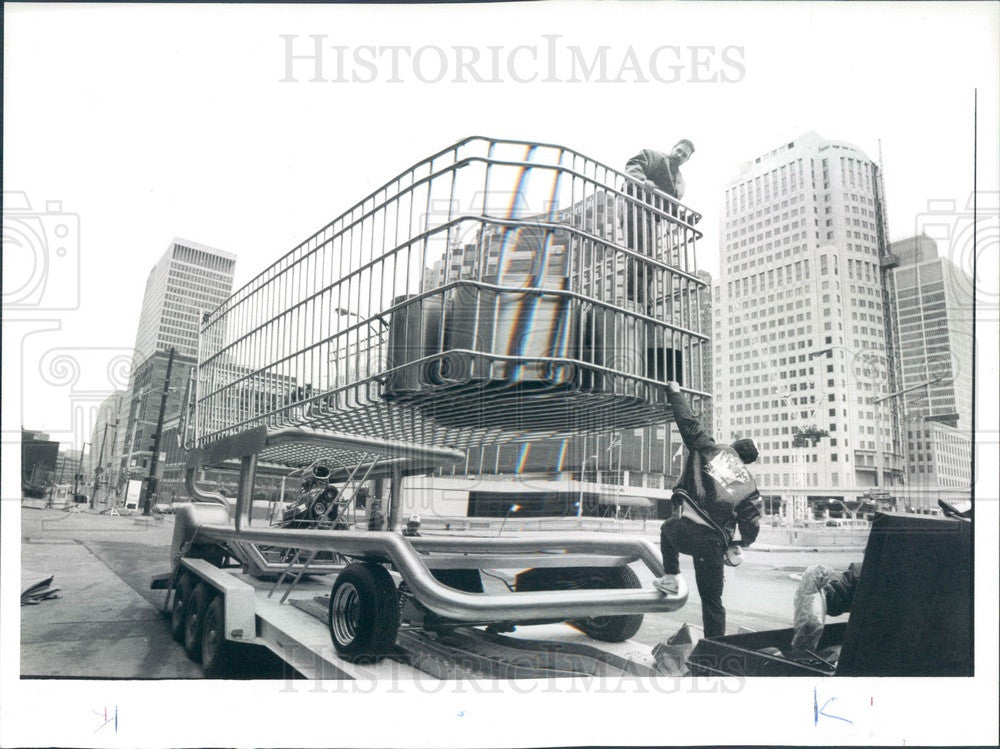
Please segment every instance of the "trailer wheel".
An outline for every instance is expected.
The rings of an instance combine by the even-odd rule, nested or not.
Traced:
[[[626,566],[616,567],[590,567],[534,568],[517,575],[515,591],[564,590],[594,588],[638,588],[642,585],[633,570]],[[601,616],[567,620],[567,623],[583,632],[593,639],[606,642],[622,642],[635,635],[641,626],[643,619],[643,614]]]
[[[632,614],[592,617],[570,620],[567,623],[583,632],[593,639],[605,642],[623,642],[635,635],[641,627],[643,620],[643,614]],[[641,584],[635,572],[626,566],[593,569],[594,575],[587,587],[602,588],[640,588]]]
[[[202,635],[204,616],[210,602],[211,592],[203,582],[197,582],[185,608],[184,641],[185,650],[193,660],[200,661],[201,653]]]
[[[205,612],[202,624],[201,657],[202,668],[206,677],[213,678],[233,674],[241,663],[240,643],[235,643],[226,639],[223,596],[216,594],[212,598]]]
[[[193,586],[193,582],[190,573],[183,571],[174,592],[170,615],[170,628],[173,638],[179,643],[183,643],[186,608]]]
[[[395,643],[400,621],[397,591],[391,577],[385,568],[374,563],[355,562],[348,565],[337,577],[331,592],[328,623],[333,643],[340,656],[353,663],[376,663],[390,653]]]

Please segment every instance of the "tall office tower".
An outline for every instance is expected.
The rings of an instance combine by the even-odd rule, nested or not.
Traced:
[[[906,424],[906,447],[908,484],[915,488],[971,488],[972,366],[973,339],[972,320],[973,279],[946,258],[939,256],[936,242],[924,234],[890,244],[890,252],[898,258],[899,266],[893,272],[900,328],[900,344],[903,394],[901,398]],[[914,492],[913,510],[923,511],[934,510],[933,496]]]
[[[713,347],[714,413],[717,436],[725,441],[748,435],[759,444],[761,458],[755,469],[767,510],[792,518],[819,517],[828,509],[858,503],[864,494],[882,496],[886,487],[901,482],[903,465],[897,393],[899,389],[891,276],[886,272],[893,262],[886,245],[883,193],[879,167],[856,146],[807,133],[744,164],[725,190],[720,232],[720,266]]]
[[[135,344],[136,354],[133,366],[137,367],[156,351],[167,351],[173,346],[181,356],[197,357],[198,332],[201,325],[201,314],[213,309],[228,298],[232,292],[235,261],[235,255],[180,238],[175,238],[151,271],[147,281]]]
[[[215,308],[232,294],[235,255],[184,239],[174,238],[163,255],[149,273],[136,337],[135,352],[127,391],[122,398],[114,444],[119,487],[129,478],[137,478],[149,468],[151,435],[155,429],[170,348],[175,348],[176,354],[170,377],[169,417],[178,409],[190,371],[197,359],[202,314]]]
[[[967,431],[971,429],[972,401],[972,370],[973,333],[972,325],[973,280],[950,260],[939,256],[936,240],[922,235],[890,244],[890,252],[898,258],[899,266],[893,271],[900,327],[900,343],[903,389],[919,388],[903,395],[907,416],[923,416]]]

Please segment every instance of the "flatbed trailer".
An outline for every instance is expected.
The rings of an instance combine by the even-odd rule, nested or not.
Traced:
[[[670,596],[641,586],[631,565],[644,564],[655,577],[664,574],[658,550],[650,541],[598,533],[534,533],[508,537],[445,535],[409,537],[398,532],[401,486],[406,477],[440,470],[463,459],[466,448],[601,434],[662,424],[671,419],[666,381],[677,380],[697,404],[705,399],[701,290],[693,259],[699,215],[679,202],[575,151],[556,145],[473,137],[442,150],[393,179],[266,269],[204,319],[195,374],[186,485],[194,503],[178,512],[171,554],[171,629],[210,676],[220,673],[242,644],[264,645],[303,673],[346,674],[388,661],[416,669],[402,652],[419,640],[436,653],[437,674],[457,673],[459,654],[485,638],[493,649],[524,650],[522,625],[545,625],[592,641],[573,648],[588,669],[635,634],[645,613],[676,611],[687,601],[686,588]],[[254,526],[251,511],[257,474],[265,470],[295,476],[321,475],[339,486],[336,502],[320,505],[312,527]],[[362,530],[342,513],[365,489],[388,501],[387,529]],[[235,502],[202,485],[205,468],[239,470]],[[555,673],[567,668],[566,656],[539,642],[530,646]],[[616,663],[625,670],[648,666],[646,655]],[[497,670],[496,658],[483,656],[471,670]],[[316,585],[328,592],[324,618]],[[326,626],[329,645],[322,645],[316,623]]]
[[[341,658],[331,643],[328,621],[329,591],[335,573],[300,584],[285,602],[269,594],[270,584],[233,569],[220,568],[200,559],[183,559],[179,572],[210,590],[206,611],[217,596],[222,601],[223,619],[201,618],[200,648],[195,630],[181,618],[174,637],[187,648],[190,656],[203,664],[208,677],[253,676],[254,647],[266,648],[303,678],[318,680],[359,680],[384,683],[449,679],[506,679],[572,677],[646,677],[659,675],[649,646],[630,640],[615,643],[595,641],[571,625],[553,622],[496,633],[485,627],[464,626],[434,633],[425,632],[420,625],[403,624],[398,633],[396,646],[382,658],[357,662]],[[172,597],[165,602],[168,613],[174,609]]]

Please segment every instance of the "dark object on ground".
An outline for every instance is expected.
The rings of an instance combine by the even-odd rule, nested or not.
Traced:
[[[45,600],[57,598],[60,588],[51,586],[55,576],[51,576],[27,587],[21,594],[21,605],[33,605]]]
[[[912,515],[878,513],[874,520],[852,603],[849,621],[826,626],[809,662],[800,661],[791,647],[793,629],[768,631],[701,640],[687,662],[693,675],[789,676],[831,673],[822,655],[827,647],[842,646],[834,674],[838,676],[969,676],[973,674],[972,603],[972,524],[965,520]],[[793,659],[757,651],[774,647],[797,658]]]
[[[818,661],[801,661],[785,656],[794,652],[791,643],[795,632],[792,628],[730,635],[699,641],[688,659],[689,673],[694,676],[790,676],[831,675],[833,670]],[[817,646],[822,649],[841,643],[848,624],[841,622],[826,626]]]

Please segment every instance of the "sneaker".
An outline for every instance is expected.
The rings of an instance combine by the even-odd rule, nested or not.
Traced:
[[[667,594],[676,594],[680,591],[679,575],[667,574],[659,578],[653,580],[653,584],[656,589],[662,593]]]

